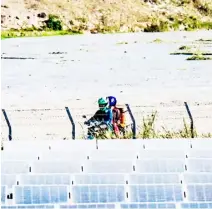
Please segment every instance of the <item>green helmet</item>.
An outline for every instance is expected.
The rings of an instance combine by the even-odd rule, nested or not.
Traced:
[[[105,110],[106,110],[108,103],[107,99],[103,98],[100,98],[98,101],[99,109],[104,111]]]

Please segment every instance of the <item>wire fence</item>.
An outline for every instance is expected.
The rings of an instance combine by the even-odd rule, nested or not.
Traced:
[[[176,138],[186,136],[186,131],[189,138],[191,138],[199,136],[212,137],[212,104],[202,105],[197,104],[190,106],[186,103],[169,106],[161,104],[153,106],[142,106],[124,105],[125,109],[126,124],[131,128],[132,134],[129,138],[155,138],[160,136],[164,138],[168,138],[172,136]],[[71,108],[65,107],[60,109],[32,109],[16,110],[2,109],[2,119],[1,128],[2,140],[40,139],[44,140],[48,139],[61,139],[65,140],[72,139],[83,139],[87,132],[87,128],[84,124],[86,119],[81,116],[86,115],[88,120],[98,110],[95,108]]]

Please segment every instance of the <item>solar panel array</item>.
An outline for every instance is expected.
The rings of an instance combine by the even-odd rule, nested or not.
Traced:
[[[2,152],[1,187],[1,208],[9,209],[10,208],[105,208],[109,209],[126,208],[174,208],[178,209],[201,208],[212,208],[212,139],[180,140],[182,139],[170,140],[117,140],[89,141],[80,140],[70,141],[17,141],[5,142],[4,149]]]

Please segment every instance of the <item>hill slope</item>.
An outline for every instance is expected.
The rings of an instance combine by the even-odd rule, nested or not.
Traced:
[[[147,31],[189,30],[199,28],[212,29],[212,0],[58,0],[3,0],[1,7],[1,22],[2,30],[18,29],[27,30],[33,28],[33,30],[43,30],[47,28],[58,30],[69,30],[77,32],[81,31],[102,32],[124,32]],[[49,15],[52,15],[49,22],[45,20],[49,20]]]

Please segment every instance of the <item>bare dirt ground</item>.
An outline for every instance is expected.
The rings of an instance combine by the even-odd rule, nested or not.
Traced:
[[[82,129],[78,122],[83,122],[81,115],[94,113],[97,107],[96,102],[100,96],[115,95],[120,104],[130,103],[138,125],[141,126],[142,118],[153,111],[158,110],[157,128],[162,126],[176,130],[183,126],[183,117],[189,122],[184,102],[188,102],[195,121],[195,126],[200,133],[212,132],[212,81],[211,60],[203,61],[186,61],[187,55],[169,55],[183,45],[192,46],[195,50],[211,52],[211,31],[200,31],[198,32],[141,33],[135,34],[98,35],[88,35],[36,38],[10,39],[2,41],[2,108],[6,109],[13,128],[13,137],[17,139],[28,138],[40,138],[47,139],[64,138],[69,139],[72,135],[72,127],[65,110],[65,106],[69,107],[77,125],[76,129],[78,138],[82,135]],[[7,138],[8,131],[4,119],[2,125],[2,134],[3,140]],[[206,41],[197,41],[201,39]]]

